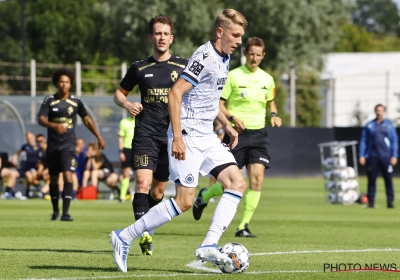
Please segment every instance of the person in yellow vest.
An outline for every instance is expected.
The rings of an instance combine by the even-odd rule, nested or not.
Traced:
[[[119,200],[122,204],[125,200],[131,177],[132,169],[132,140],[134,136],[135,120],[134,116],[131,115],[125,118],[120,121],[118,144],[119,148],[119,157],[121,162],[122,176],[120,187],[120,195]]]
[[[266,126],[267,106],[269,109],[271,126],[281,126],[282,121],[278,114],[274,100],[276,92],[275,85],[273,77],[258,67],[265,55],[264,48],[264,43],[262,39],[256,37],[248,38],[246,47],[243,53],[246,58],[246,64],[230,71],[221,95],[220,105],[220,109],[230,121],[239,134],[238,145],[232,151],[240,170],[246,165],[249,179],[249,188],[244,196],[244,211],[235,235],[237,237],[256,237],[249,229],[248,225],[259,202],[261,194],[261,189],[264,179],[264,170],[270,167],[269,142]],[[215,196],[221,196],[224,192],[221,184],[217,182],[208,189],[206,188],[201,189],[197,197],[193,206],[193,215],[196,221],[200,219],[203,211],[210,199]],[[229,137],[225,135],[223,142],[229,143]]]

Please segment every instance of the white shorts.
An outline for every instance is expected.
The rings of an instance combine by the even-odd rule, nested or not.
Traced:
[[[222,143],[215,133],[207,136],[197,137],[192,137],[188,135],[183,135],[183,140],[186,147],[186,159],[182,161],[178,160],[171,156],[172,136],[169,136],[168,141],[169,169],[170,172],[169,179],[174,181],[179,180],[181,184],[187,187],[196,187],[198,184],[199,173],[203,176],[208,175],[214,168],[227,163],[236,163],[233,155],[228,147]]]

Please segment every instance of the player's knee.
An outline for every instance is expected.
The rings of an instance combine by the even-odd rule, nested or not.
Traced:
[[[164,193],[165,192],[158,190],[160,189],[155,189],[151,190],[151,195],[154,200],[159,201],[163,199]]]
[[[19,172],[17,170],[13,170],[10,175],[11,178],[16,179],[20,176]]]
[[[245,180],[243,179],[237,181],[232,184],[233,188],[231,189],[238,191],[242,193],[244,193],[247,187],[247,184]]]
[[[150,189],[151,180],[140,178],[138,178],[136,182],[136,192],[143,193],[148,193]]]

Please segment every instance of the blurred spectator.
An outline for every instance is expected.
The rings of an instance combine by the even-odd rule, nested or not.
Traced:
[[[2,184],[6,184],[6,188],[4,194],[0,195],[2,199],[11,199],[16,198],[22,200],[26,200],[26,198],[21,192],[17,192],[15,194],[13,190],[17,182],[16,181],[17,179],[20,175],[18,171],[14,169],[5,167],[7,162],[8,164],[8,154],[6,153],[2,153],[0,152],[1,157],[0,158],[0,183]]]
[[[395,126],[393,124],[390,120],[384,118],[384,116],[386,109],[381,103],[375,106],[376,118],[365,125],[362,131],[359,147],[359,161],[362,166],[367,165],[368,185],[368,208],[374,208],[375,206],[376,180],[379,172],[379,170],[384,178],[387,198],[387,208],[394,208],[393,202],[394,200],[394,193],[392,177],[393,177],[393,166],[397,165],[398,151],[398,138]]]
[[[131,115],[121,120],[119,129],[118,138],[119,156],[121,163],[122,175],[121,184],[121,188],[119,200],[120,202],[124,202],[125,200],[130,181],[131,181],[131,175],[133,172],[131,167],[132,165],[132,140],[134,136],[135,120],[135,116]]]
[[[89,143],[86,154],[88,159],[86,165],[86,169],[83,174],[82,186],[87,188],[89,179],[90,179],[91,185],[98,187],[98,181],[101,180],[105,182],[107,186],[119,193],[119,189],[117,186],[118,179],[118,175],[114,171],[113,167],[111,163],[107,158],[100,150],[96,143]]]
[[[81,136],[76,139],[76,147],[75,149],[76,151],[77,167],[75,172],[77,177],[78,185],[82,185],[83,172],[85,171],[86,167],[87,158],[86,156],[87,148],[84,140]]]
[[[46,198],[50,199],[49,193],[50,177],[48,167],[48,163],[46,154],[47,144],[47,140],[43,134],[37,134],[36,137],[36,141],[40,148],[38,163],[37,168],[37,183],[39,186],[39,180],[43,180],[45,184],[41,187],[40,192],[40,196]]]
[[[26,180],[26,187],[25,192],[27,197],[29,197],[29,189],[31,184],[37,186],[38,182],[36,179],[37,177],[37,164],[38,162],[40,149],[36,142],[35,135],[30,131],[25,134],[27,143],[22,146],[14,155],[12,159],[12,163],[16,166],[19,166],[18,171],[21,177],[24,177]],[[25,158],[21,161],[20,167],[18,163],[19,158],[23,152]]]

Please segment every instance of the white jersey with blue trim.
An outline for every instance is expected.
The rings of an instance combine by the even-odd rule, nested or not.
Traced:
[[[223,86],[225,85],[229,70],[229,62],[230,56],[227,54],[223,55],[215,48],[213,42],[209,41],[197,49],[191,57],[185,69],[180,77],[184,79],[194,86],[182,96],[181,117],[181,124],[182,128],[189,136],[201,136],[213,134],[213,122],[219,111],[219,102]],[[172,136],[172,130],[170,126],[168,133]]]

